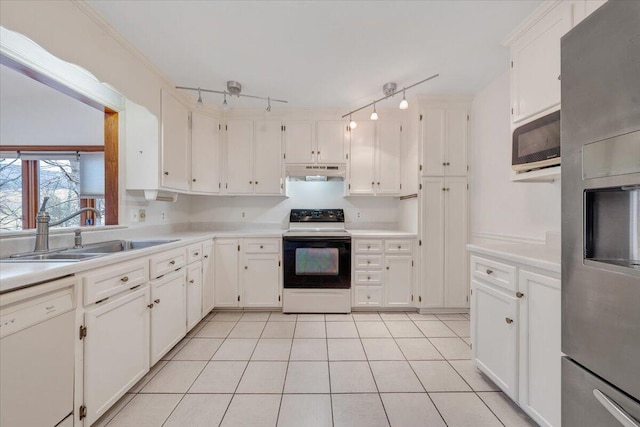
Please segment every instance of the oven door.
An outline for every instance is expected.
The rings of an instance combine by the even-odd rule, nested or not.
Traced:
[[[284,266],[284,288],[331,289],[350,289],[351,275],[351,239],[342,237],[316,237],[310,236],[288,237],[284,236],[283,240]]]

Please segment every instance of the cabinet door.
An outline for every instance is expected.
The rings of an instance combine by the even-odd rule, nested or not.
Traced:
[[[229,120],[225,126],[226,132],[226,177],[225,190],[227,194],[253,194],[253,161],[254,157],[253,146],[253,122],[250,120]]]
[[[359,307],[378,307],[382,306],[383,294],[381,285],[373,285],[369,286],[354,286],[354,306]]]
[[[445,161],[446,165],[444,168],[446,176],[467,176],[467,152],[468,130],[468,113],[467,109],[461,108],[447,109],[446,122],[446,152]]]
[[[316,156],[316,152],[314,136],[315,134],[313,121],[290,121],[285,123],[285,131],[284,136],[286,157],[285,162],[289,164],[294,163],[314,163]]]
[[[560,38],[572,28],[572,7],[571,2],[560,2],[534,25],[515,43],[511,47],[511,54],[512,66],[511,70],[512,98],[512,106],[513,110],[512,121],[516,123],[560,104],[560,82],[558,78],[560,74]]]
[[[472,299],[472,356],[478,368],[497,384],[502,390],[514,400],[518,400],[517,354],[518,305],[516,298],[505,293],[501,292],[474,280],[472,284],[473,288]]]
[[[214,272],[213,247],[213,242],[211,241],[203,244],[202,275],[202,313],[204,318],[214,307],[215,303],[214,296]]]
[[[520,354],[519,367],[519,403],[537,416],[536,420],[540,425],[561,426],[561,299],[560,280],[522,270],[519,274],[519,290],[524,295],[520,299],[519,350]]]
[[[350,167],[349,194],[373,194],[375,182],[375,122],[366,122],[364,121],[359,123],[357,127],[351,131],[351,144]]]
[[[161,106],[162,126],[162,186],[168,188],[179,190],[189,190],[189,166],[190,162],[188,158],[189,120],[189,111],[178,99],[168,92],[162,90],[162,102]]]
[[[251,254],[244,254],[243,258],[242,279],[242,294],[241,305],[245,307],[280,307],[280,276],[279,255],[275,254]]]
[[[280,121],[267,121],[263,120],[254,122],[255,137],[254,184],[255,194],[281,194],[282,190],[282,130]]]
[[[444,306],[453,308],[468,307],[468,295],[469,281],[468,268],[469,262],[466,249],[467,239],[467,183],[464,177],[448,178],[444,179],[445,197],[444,256]]]
[[[216,307],[238,307],[239,293],[239,240],[235,239],[220,239],[215,241],[214,257],[215,261],[214,267],[215,287],[214,291]]]
[[[412,279],[413,275],[412,256],[385,256],[385,273],[384,277],[385,297],[385,306],[390,307],[408,307],[412,306],[412,294],[413,286]]]
[[[421,221],[421,238],[423,242],[422,261],[422,276],[424,280],[422,294],[422,307],[443,307],[444,269],[444,205],[445,187],[443,178],[427,178],[422,180]]]
[[[347,122],[341,121],[317,121],[317,162],[323,164],[343,164],[346,162],[345,155],[346,142],[348,141],[349,135]]]
[[[377,130],[376,183],[375,189],[377,194],[396,195],[400,195],[400,157],[402,138],[402,126],[401,122],[393,121],[379,121]]]
[[[442,108],[432,108],[424,110],[422,124],[422,176],[442,176],[444,173],[444,154],[446,127],[446,111]]]
[[[123,293],[85,311],[84,318],[88,333],[84,339],[84,404],[87,409],[86,425],[90,425],[104,413],[149,371],[149,346],[150,310],[147,306],[150,301],[150,290],[147,284],[140,288]]]
[[[221,165],[220,150],[220,124],[218,120],[204,114],[197,112],[192,112],[191,151],[191,191],[200,193],[215,194],[220,192],[221,184],[221,176],[220,169]]]
[[[202,318],[202,262],[198,261],[191,264],[187,267],[187,332],[199,323]]]
[[[186,278],[184,269],[181,270],[151,282],[151,297],[153,305],[151,312],[151,365],[153,365],[186,335]]]

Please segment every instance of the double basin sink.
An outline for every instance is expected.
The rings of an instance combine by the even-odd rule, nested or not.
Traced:
[[[122,252],[152,247],[177,241],[178,239],[172,240],[115,240],[85,245],[80,248],[73,248],[54,250],[43,253],[23,253],[0,259],[0,262],[74,262]]]

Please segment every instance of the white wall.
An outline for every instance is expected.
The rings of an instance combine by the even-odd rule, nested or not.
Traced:
[[[523,183],[510,181],[511,151],[509,72],[505,72],[476,95],[472,104],[471,121],[471,141],[470,145],[471,163],[470,173],[471,193],[470,205],[471,219],[471,231],[473,235],[484,234],[532,239],[544,239],[547,231],[559,232],[561,219],[560,213],[561,191],[560,182],[550,183]]]
[[[290,209],[338,208],[345,209],[345,221],[352,226],[363,226],[374,223],[379,226],[386,224],[390,227],[394,227],[398,221],[398,200],[391,197],[343,197],[344,191],[344,182],[336,181],[334,182],[289,182],[287,185],[289,198],[281,197],[230,196],[222,197],[191,196],[191,222],[252,222],[264,224],[268,223],[285,227],[288,222]]]
[[[0,24],[10,30],[23,34],[59,58],[82,67],[92,73],[101,81],[109,84],[126,97],[147,108],[160,118],[160,96],[162,88],[173,90],[173,84],[167,80],[151,66],[127,48],[127,42],[115,37],[103,27],[83,2],[39,0],[31,1],[0,1]],[[120,173],[120,224],[128,224],[133,211],[144,206],[147,210],[147,221],[139,225],[187,222],[189,218],[189,197],[180,197],[176,203],[148,202],[141,202],[124,192],[125,175],[122,161]],[[161,212],[165,213],[165,221],[160,218]],[[125,149],[121,147],[121,160]],[[185,94],[177,94],[185,99]]]

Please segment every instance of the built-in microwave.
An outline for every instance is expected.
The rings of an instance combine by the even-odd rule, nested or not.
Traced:
[[[512,169],[518,172],[523,172],[553,166],[560,165],[560,111],[556,111],[517,128],[513,133],[512,158]]]

